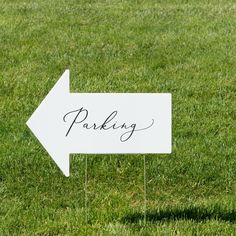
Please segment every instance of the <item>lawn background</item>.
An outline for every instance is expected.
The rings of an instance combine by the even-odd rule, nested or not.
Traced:
[[[0,0],[0,198],[0,235],[236,235],[236,209],[235,205],[236,177],[236,153],[235,145],[236,121],[236,4],[234,0],[188,1],[167,0],[153,1],[103,1],[49,0]],[[171,92],[173,100],[173,151],[171,155],[146,155],[148,206],[147,224],[143,223],[143,155],[88,155],[88,223],[85,222],[84,195],[84,183],[85,155],[71,155],[71,174],[69,178],[64,177],[47,153],[26,126],[26,121],[53,86],[66,68],[71,70],[71,92]]]

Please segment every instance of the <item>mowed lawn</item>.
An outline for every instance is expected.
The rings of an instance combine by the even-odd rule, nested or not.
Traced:
[[[236,235],[236,4],[234,0],[200,0],[120,1],[38,0],[0,0],[0,235],[174,235]],[[27,120],[53,86],[67,67],[71,72],[71,92],[171,92],[173,100],[173,152],[169,155],[146,155],[147,175],[147,221],[145,225],[143,214],[143,167],[144,155],[70,155],[71,174],[69,178],[64,177],[47,153],[25,124]],[[88,163],[88,207],[85,209],[85,166],[86,156]],[[87,222],[85,215],[87,211],[88,217]]]

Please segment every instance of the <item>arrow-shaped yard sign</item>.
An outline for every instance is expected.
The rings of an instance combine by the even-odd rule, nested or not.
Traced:
[[[69,176],[69,153],[99,154],[114,153],[171,153],[171,94],[167,93],[70,93],[69,84],[69,70],[66,70],[58,81],[27,122],[28,126],[41,143],[58,166],[66,176]]]

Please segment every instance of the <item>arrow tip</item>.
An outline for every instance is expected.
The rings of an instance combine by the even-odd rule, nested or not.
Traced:
[[[60,133],[54,133],[59,130],[58,125],[59,124],[54,122],[55,116],[57,119],[58,113],[58,108],[57,104],[63,105],[63,100],[59,102],[58,97],[66,97],[69,92],[69,69],[66,69],[64,73],[38,107],[31,116],[26,123],[27,125],[42,145],[47,151],[57,165],[61,170],[65,176],[69,177],[69,154],[64,146],[64,140],[60,137]]]

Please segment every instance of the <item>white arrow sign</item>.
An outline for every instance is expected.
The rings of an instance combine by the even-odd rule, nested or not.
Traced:
[[[171,153],[171,94],[167,93],[70,93],[69,84],[69,71],[67,69],[27,122],[28,126],[41,143],[58,166],[66,176],[69,176],[69,153],[82,153],[87,154],[98,153],[102,154],[109,153]]]

